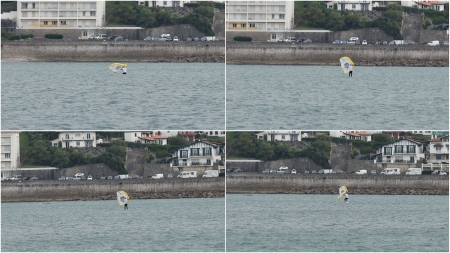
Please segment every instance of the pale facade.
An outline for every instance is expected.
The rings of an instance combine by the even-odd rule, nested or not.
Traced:
[[[426,152],[426,158],[428,163],[449,163],[449,135],[445,135],[447,136],[442,136],[437,138],[431,139],[429,145],[428,152]]]
[[[184,7],[184,2],[186,1],[138,1],[138,4],[141,5],[146,5],[146,2],[148,5],[146,6],[151,7]]]
[[[62,148],[79,148],[92,147],[96,147],[96,137],[95,132],[73,131],[71,132],[60,132],[57,140],[52,141],[52,146],[57,146],[58,142],[62,142]]]
[[[267,134],[267,140],[270,141],[301,141],[301,132],[300,130],[296,130],[294,131],[266,131],[265,134]]]
[[[226,1],[226,30],[231,31],[275,31],[279,30],[281,31],[294,29],[294,1]]]
[[[62,29],[64,28],[73,29],[94,28],[103,27],[105,23],[105,1],[32,1],[17,1],[17,29]]]
[[[401,139],[386,145],[377,148],[377,156],[375,162],[378,163],[416,163],[426,157],[424,152],[427,147],[427,145],[419,141],[408,139]]]
[[[1,134],[1,178],[4,179],[5,177],[12,176],[14,170],[17,170],[20,166],[20,151],[19,132],[11,131],[2,131]]]
[[[160,131],[151,131],[147,132],[125,132],[124,135],[124,140],[127,142],[138,142],[144,144],[150,144],[167,145],[168,143],[168,137],[164,136],[162,136]]]
[[[360,0],[362,1],[354,0],[350,0],[346,1],[336,0],[338,1],[333,1],[326,3],[327,7],[327,8],[332,9],[335,4],[336,4],[337,8],[337,10],[342,11],[372,11],[372,1],[366,0]]]
[[[222,150],[219,145],[214,143],[210,143],[206,141],[197,141],[185,147],[172,152],[172,156],[171,160],[170,167],[176,167],[178,168],[183,167],[183,168],[195,166],[210,166],[212,167],[215,162],[221,160],[221,156]]]
[[[445,9],[444,4],[449,2],[447,1],[418,1],[417,4],[417,8],[422,9],[432,10],[439,11],[444,11]]]

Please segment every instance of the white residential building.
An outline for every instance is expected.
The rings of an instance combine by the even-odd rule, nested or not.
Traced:
[[[294,1],[226,1],[226,31],[259,31],[290,30],[294,28]]]
[[[341,0],[335,0],[337,1],[333,1],[326,3],[328,9],[332,9],[335,3],[337,6],[337,10],[342,11],[340,10],[351,11],[372,11],[372,1],[366,0],[349,0],[345,1]]]
[[[377,154],[375,162],[378,163],[415,163],[425,157],[424,149],[428,146],[422,142],[415,140],[403,138],[377,148]]]
[[[20,167],[20,152],[19,131],[2,131],[1,134],[1,179],[14,175],[14,171]]]
[[[57,146],[58,142],[62,142],[62,148],[77,148],[92,147],[96,147],[96,136],[95,132],[81,131],[69,131],[65,132],[60,132],[57,140],[53,140],[52,142],[52,146]]]
[[[138,1],[139,6],[140,5],[144,5],[145,7],[146,3],[148,3],[148,7],[184,7],[184,2],[186,1]]]
[[[344,138],[351,140],[359,140],[368,142],[372,141],[372,134],[364,131],[348,131],[343,133],[344,134]]]
[[[105,21],[105,1],[17,1],[17,29],[56,29],[71,28],[75,29],[104,27]]]
[[[212,130],[207,131],[207,130],[205,131],[200,131],[197,133],[202,134],[207,134],[205,135],[210,136],[225,137],[226,135],[226,131]]]
[[[425,152],[425,159],[426,157],[428,163],[449,163],[449,135],[445,135],[447,136],[443,136],[435,138],[430,140],[428,151]]]
[[[196,141],[196,142],[172,152],[172,156],[171,160],[170,167],[183,168],[187,170],[189,169],[185,167],[199,167],[210,166],[212,167],[214,163],[222,159],[221,154],[223,151],[219,144],[206,141]]]
[[[146,132],[125,132],[124,135],[124,140],[127,142],[139,142],[147,144],[154,144],[167,145],[169,136],[170,137],[177,136],[178,132],[174,131],[150,131]]]
[[[270,141],[301,141],[301,135],[300,137],[301,132],[300,130],[296,130],[294,131],[266,131],[265,134],[267,134],[267,140]]]
[[[440,11],[444,11],[444,4],[449,2],[447,1],[417,1],[417,8],[422,9],[433,10]]]

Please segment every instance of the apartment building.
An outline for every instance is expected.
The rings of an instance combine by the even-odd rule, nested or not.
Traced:
[[[184,7],[184,1],[138,1],[139,6],[140,5],[144,5],[144,7],[147,3],[147,7]]]
[[[425,159],[426,157],[428,163],[449,163],[449,135],[445,135],[447,136],[441,136],[430,140],[428,151],[425,152]]]
[[[75,29],[90,28],[103,27],[105,23],[105,1],[17,1],[17,29]],[[88,35],[86,31],[86,36]]]
[[[18,169],[20,166],[20,149],[19,136],[19,132],[15,131],[2,131],[1,134],[1,178],[3,179],[13,175],[13,171]]]
[[[331,9],[334,8],[335,3],[337,7],[337,10],[342,11],[372,11],[372,1],[368,0],[346,0],[348,1],[340,0],[335,0],[337,1],[333,1],[326,3],[327,7],[327,8]]]
[[[275,31],[279,30],[281,31],[294,29],[294,1],[226,1],[226,31]]]

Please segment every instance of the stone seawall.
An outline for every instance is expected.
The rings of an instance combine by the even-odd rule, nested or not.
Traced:
[[[225,46],[223,41],[203,42],[175,42],[153,41],[123,41],[113,42],[109,41],[105,42],[99,41],[70,41],[29,40],[20,42],[8,41],[2,42],[2,61],[51,61],[74,62],[225,62]]]
[[[225,179],[221,177],[219,178],[176,179],[161,179],[157,180],[151,179],[106,180],[82,181],[42,181],[2,182],[1,187],[1,202],[8,202],[37,201],[58,201],[81,200],[112,200],[116,199],[116,191],[120,190],[124,190],[129,194],[132,199],[169,198],[197,198],[224,197],[225,193]]]
[[[347,186],[351,194],[386,194],[409,195],[449,195],[449,180],[448,176],[423,175],[416,176],[396,175],[341,175],[337,174],[329,175],[318,174],[312,175],[290,174],[280,174],[244,173],[231,173],[227,175],[226,182],[227,186],[226,193],[264,193],[268,194],[272,193],[299,194],[336,194],[340,186],[345,185]]]
[[[343,56],[347,56],[351,58],[357,66],[449,66],[449,47],[441,46],[433,47],[425,45],[392,46],[384,45],[337,45],[321,43],[311,44],[274,43],[268,42],[254,43],[236,42],[227,42],[227,64],[278,64],[311,65],[339,65],[339,58]]]

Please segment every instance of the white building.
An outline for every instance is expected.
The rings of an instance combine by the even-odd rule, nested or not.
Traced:
[[[172,156],[170,166],[181,169],[190,170],[186,167],[198,167],[213,166],[213,163],[220,161],[221,157],[222,149],[219,144],[206,141],[196,141],[196,142],[172,152]]]
[[[2,131],[1,134],[1,179],[12,176],[16,174],[12,173],[20,167],[20,152],[19,131]]]
[[[332,9],[335,3],[337,6],[337,10],[342,11],[340,10],[351,11],[372,11],[372,1],[366,0],[359,0],[361,1],[355,0],[349,0],[345,1],[341,0],[335,0],[337,1],[333,1],[326,3],[328,9]]]
[[[428,146],[422,142],[415,140],[403,138],[377,148],[377,154],[375,162],[378,163],[415,163],[425,157],[424,149]]]
[[[70,29],[93,28],[103,27],[105,23],[105,1],[17,1],[17,29],[61,29],[66,28]]]
[[[417,8],[422,9],[433,10],[440,11],[444,11],[444,4],[449,2],[447,1],[417,1]]]
[[[266,131],[265,134],[267,134],[267,140],[270,141],[301,141],[301,135],[300,137],[301,132],[300,130],[296,130],[294,131]]]
[[[96,147],[96,137],[95,132],[73,131],[69,131],[65,132],[60,132],[58,138],[58,139],[52,141],[52,146],[58,146],[58,142],[62,142],[62,148],[77,148],[92,147]]]
[[[148,3],[148,7],[184,7],[184,2],[186,1],[138,1],[139,6],[140,5],[144,5],[145,7],[146,3]]]
[[[178,135],[176,131],[150,131],[146,132],[125,132],[124,135],[124,140],[127,142],[139,142],[145,144],[152,144],[167,145],[168,143],[168,138],[171,137]]]
[[[368,142],[372,141],[372,134],[364,131],[348,131],[343,133],[344,134],[344,138],[351,140],[359,140]]]
[[[207,130],[205,131],[200,131],[197,133],[201,134],[204,134],[208,136],[210,136],[225,137],[226,135],[226,131],[212,130]]]
[[[294,1],[226,1],[226,31],[259,31],[290,30],[294,28]]]
[[[428,151],[425,152],[425,159],[426,157],[428,163],[449,163],[449,135],[445,135],[447,136],[436,137],[438,138],[431,139],[429,144]]]

